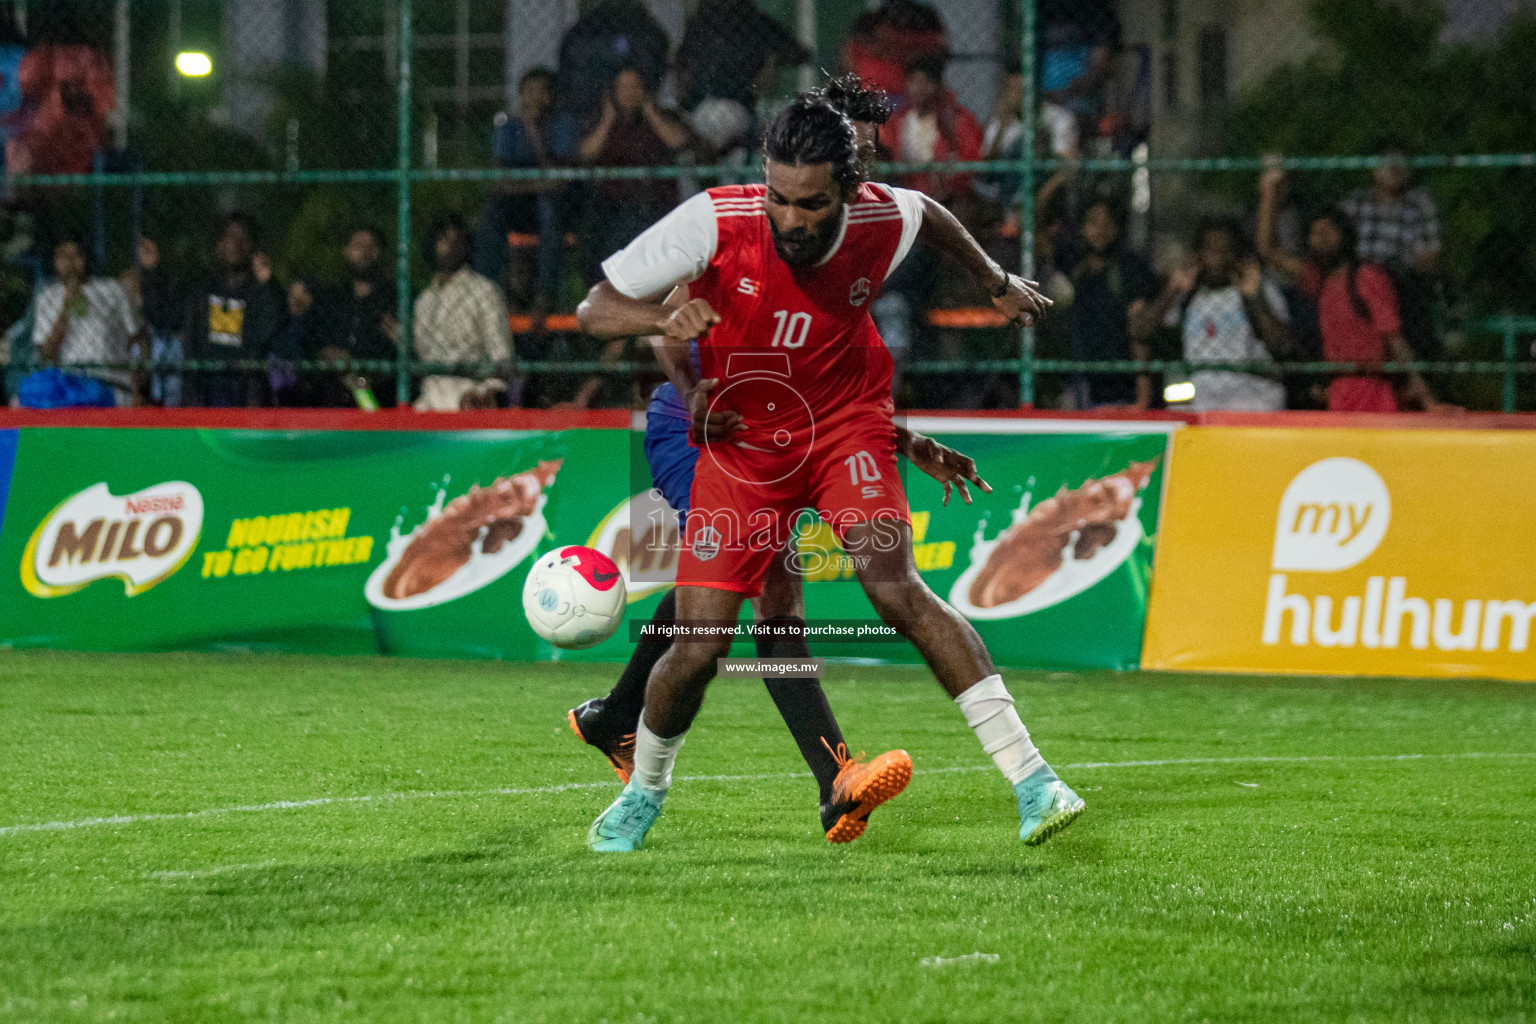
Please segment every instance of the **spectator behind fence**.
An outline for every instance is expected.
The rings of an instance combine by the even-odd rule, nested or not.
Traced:
[[[110,62],[100,50],[80,44],[43,42],[24,53],[16,71],[21,94],[21,103],[7,127],[5,161],[8,174],[88,173],[92,168],[93,156],[100,147],[115,103],[113,70]],[[69,5],[54,5],[54,12],[68,18]]]
[[[703,0],[687,23],[675,60],[679,100],[684,109],[693,110],[707,99],[728,101],[750,111],[759,97],[771,92],[782,69],[802,64],[809,56],[808,52],[788,30],[758,9],[752,0]]]
[[[867,87],[899,96],[906,87],[907,72],[912,62],[925,56],[947,54],[944,22],[932,5],[906,0],[886,0],[879,7],[861,14],[851,25],[843,53],[843,63],[846,69],[856,74]]]
[[[560,44],[557,93],[563,108],[582,118],[599,109],[615,75],[624,67],[634,69],[649,91],[658,89],[666,72],[671,42],[666,32],[641,0],[602,0],[567,31]]]
[[[1081,229],[1083,252],[1070,274],[1073,300],[1068,312],[1070,349],[1073,360],[1147,360],[1151,354],[1147,342],[1153,325],[1146,314],[1155,292],[1155,281],[1149,267],[1139,256],[1122,247],[1119,213],[1108,199],[1093,201],[1083,215]],[[1145,411],[1151,404],[1151,379],[1147,374],[1107,373],[1076,373],[1072,381],[1076,409],[1090,409],[1108,406],[1130,406]]]
[[[135,316],[148,332],[150,340],[149,351],[145,353],[142,345],[130,347],[134,358],[141,358],[146,354],[155,363],[164,366],[149,373],[146,388],[141,387],[141,399],[153,405],[173,408],[182,405],[182,376],[173,368],[184,360],[180,336],[185,310],[177,300],[161,266],[159,247],[153,240],[141,238],[137,243],[134,264],[119,277]]]
[[[246,214],[236,212],[226,216],[216,246],[217,271],[189,297],[182,346],[188,360],[267,361],[274,353],[286,317],[282,297],[267,281],[259,280],[255,263],[257,235],[254,223]],[[200,371],[188,375],[201,404],[213,407],[244,407],[266,405],[268,390],[265,369],[232,368]]]
[[[1181,330],[1183,358],[1189,363],[1271,363],[1289,349],[1288,314],[1278,287],[1264,278],[1260,262],[1241,253],[1241,233],[1235,222],[1219,219],[1203,220],[1195,233],[1196,257],[1173,273],[1149,313],[1151,320]],[[1233,410],[1268,412],[1285,408],[1285,388],[1271,376],[1232,370],[1197,370],[1191,374],[1195,390],[1192,406],[1196,411]]]
[[[414,406],[417,411],[447,411],[495,407],[497,393],[508,390],[504,378],[513,370],[513,342],[504,297],[492,281],[468,268],[468,235],[463,218],[455,212],[438,217],[432,224],[424,254],[434,273],[430,284],[417,298],[414,309],[414,336],[416,356],[427,363],[476,362],[495,364],[479,381],[471,377],[434,374],[424,377],[419,397]]]
[[[1113,0],[1041,0],[1038,15],[1040,47],[1039,79],[1041,125],[1050,137],[1052,150],[1057,156],[1076,157],[1083,132],[1094,133],[1105,110],[1104,86],[1114,73],[1114,60],[1120,44],[1121,28]]]
[[[1023,108],[1024,86],[1022,73],[1015,68],[1003,72],[993,110],[984,127],[979,158],[983,160],[1017,160],[1023,157]],[[990,202],[1005,205],[1010,227],[1017,228],[1015,207],[1019,204],[1020,176],[1016,173],[979,174],[974,183],[975,191]]]
[[[552,308],[559,295],[569,183],[546,180],[498,182],[481,220],[475,246],[475,270],[491,280],[509,285],[508,291],[523,307],[543,311]],[[569,112],[555,110],[555,74],[547,68],[537,66],[523,75],[519,83],[517,113],[495,128],[494,157],[498,168],[545,168],[572,165],[578,157],[579,132],[576,120]],[[513,271],[508,280],[508,256],[513,234],[536,238],[536,274],[528,274],[525,260],[513,260]]]
[[[1413,353],[1402,333],[1397,299],[1390,276],[1378,265],[1359,262],[1354,225],[1343,211],[1335,208],[1314,219],[1309,234],[1311,257],[1288,268],[1298,276],[1300,288],[1316,298],[1323,359],[1328,361],[1379,364],[1386,361],[1413,361]],[[1337,412],[1397,412],[1400,408],[1398,384],[1388,374],[1348,374],[1333,379],[1327,390],[1327,409]],[[1448,411],[1453,408],[1437,401],[1418,372],[1397,375],[1402,399],[1424,411]]]
[[[689,144],[689,133],[671,112],[660,109],[638,70],[626,66],[617,73],[603,98],[601,114],[580,142],[580,157],[587,163],[604,167],[640,167],[669,165],[675,153]],[[591,193],[594,205],[589,217],[589,280],[601,278],[600,262],[619,250],[677,205],[678,191],[676,179],[652,178],[639,180],[611,180],[597,182]]]
[[[1392,277],[1402,300],[1401,311],[1404,335],[1420,359],[1438,359],[1442,351],[1436,319],[1440,282],[1441,230],[1436,206],[1425,190],[1412,187],[1407,152],[1400,144],[1390,143],[1382,148],[1381,159],[1373,172],[1373,186],[1354,191],[1339,205],[1354,223],[1359,241],[1358,256],[1362,261],[1381,264]]]
[[[906,99],[888,119],[878,141],[889,147],[897,161],[922,162],[949,160],[975,160],[980,152],[981,130],[974,117],[943,86],[944,55],[928,53],[915,59],[906,79]],[[917,244],[888,280],[870,311],[898,367],[892,382],[899,388],[908,355],[918,342],[919,315],[929,306],[941,269],[930,249]],[[922,172],[901,177],[902,186],[920,190],[948,204],[969,194],[969,175]],[[946,338],[943,343],[953,346],[955,339]]]
[[[284,347],[299,352],[302,358],[339,363],[358,361],[393,362],[397,357],[397,293],[394,281],[383,273],[384,236],[377,227],[362,224],[350,233],[344,250],[349,280],[338,289],[320,289],[306,281],[294,281],[287,290],[291,341]],[[380,406],[395,405],[393,374],[380,367],[358,372],[349,366],[341,370],[329,370],[304,377],[305,404],[332,407],[352,407],[365,400],[357,392],[366,387]]]
[[[54,246],[53,261],[56,279],[40,288],[34,299],[33,341],[44,364],[63,368],[96,363],[126,363],[129,359],[131,342],[142,341],[142,326],[132,310],[126,292],[115,278],[92,276],[85,246],[78,239],[65,239]],[[116,406],[135,405],[136,388],[133,375],[125,370],[83,369],[83,375],[111,386]]]
[[[982,131],[974,116],[945,87],[943,78],[946,58],[938,54],[926,54],[913,61],[906,78],[904,101],[889,121],[886,140],[897,160],[904,162],[971,161],[978,159],[981,149]],[[942,202],[949,202],[969,192],[970,175],[936,172],[922,172],[904,177],[903,185],[926,193]]]
[[[1259,185],[1259,202],[1256,219],[1256,250],[1266,266],[1278,275],[1283,283],[1291,317],[1292,352],[1298,359],[1323,359],[1323,345],[1318,316],[1319,289],[1327,268],[1336,264],[1343,237],[1335,211],[1327,211],[1305,222],[1304,242],[1300,252],[1285,240],[1285,204],[1289,191],[1286,173],[1277,165],[1272,165],[1262,173]],[[1307,397],[1315,401],[1322,401],[1320,385],[1309,386]]]

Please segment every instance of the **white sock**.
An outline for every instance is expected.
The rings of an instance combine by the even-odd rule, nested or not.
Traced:
[[[643,711],[636,732],[634,781],[640,786],[647,790],[659,801],[670,787],[673,768],[678,752],[686,737],[686,732],[671,738],[660,738],[646,726]]]
[[[955,698],[955,703],[959,706],[984,749],[992,758],[1010,784],[1015,785],[1039,771],[1049,769],[1022,722],[1000,675],[994,674],[985,678]]]

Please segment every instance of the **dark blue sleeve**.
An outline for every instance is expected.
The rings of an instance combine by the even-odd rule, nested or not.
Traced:
[[[574,162],[578,154],[580,133],[575,117],[569,113],[562,112],[552,117],[546,129],[546,149],[550,156],[562,161]]]
[[[495,131],[493,143],[493,156],[498,167],[515,167],[526,166],[532,163],[532,150],[527,141],[522,121],[515,117],[509,119]]]

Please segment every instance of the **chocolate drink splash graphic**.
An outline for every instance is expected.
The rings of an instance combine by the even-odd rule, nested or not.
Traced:
[[[398,600],[425,593],[452,577],[475,556],[477,540],[482,554],[494,554],[522,533],[525,518],[536,511],[540,495],[554,478],[563,460],[541,461],[536,468],[505,477],[499,477],[488,487],[471,486],[470,490],[447,504],[442,513],[423,525],[412,539],[383,583],[383,595]]]
[[[1070,551],[1073,560],[1087,560],[1115,539],[1121,522],[1130,514],[1135,495],[1145,487],[1159,459],[1132,464],[1124,470],[1101,479],[1090,480],[1074,490],[1061,489],[1056,495],[1038,504],[1022,519],[1003,533],[968,590],[969,602],[977,608],[993,608],[1013,602],[1041,585],[1064,564],[1069,541],[1077,534]]]

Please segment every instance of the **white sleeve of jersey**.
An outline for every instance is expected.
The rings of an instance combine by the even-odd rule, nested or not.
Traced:
[[[718,243],[717,220],[711,196],[706,192],[700,192],[677,207],[642,233],[622,250],[607,258],[601,265],[606,278],[619,292],[632,299],[644,300],[663,296],[675,285],[696,280],[705,270],[715,254]]]
[[[898,247],[886,276],[890,276],[906,257],[915,241],[923,221],[924,197],[922,193],[913,190],[895,187],[889,187],[902,216],[902,232]]]

